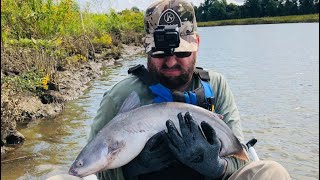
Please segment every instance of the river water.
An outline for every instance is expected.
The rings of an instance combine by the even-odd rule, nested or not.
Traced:
[[[242,118],[242,124],[244,131],[245,139],[257,138],[258,142],[255,146],[260,159],[276,160],[286,168],[293,179],[319,179],[319,23],[300,23],[298,24],[284,24],[262,25],[232,26],[198,28],[201,38],[198,61],[197,65],[207,68],[213,68],[225,75],[233,92]],[[79,99],[68,102],[62,114],[55,118],[28,124],[29,128],[24,128],[20,130],[26,137],[26,141],[23,146],[7,155],[6,159],[22,157],[26,158],[1,163],[1,179],[7,180],[16,179],[44,179],[53,175],[67,172],[72,162],[86,143],[90,129],[90,125],[95,115],[104,92],[110,88],[113,84],[126,77],[128,68],[138,64],[145,64],[145,58],[139,58],[132,60],[123,60],[115,66],[106,68],[102,78],[91,83],[91,87]]]

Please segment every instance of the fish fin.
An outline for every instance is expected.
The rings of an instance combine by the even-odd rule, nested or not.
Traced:
[[[249,158],[246,152],[244,151],[246,150],[243,150],[239,152],[231,155],[232,156],[245,161],[249,161]]]
[[[127,97],[122,104],[118,113],[118,114],[130,111],[141,106],[140,98],[139,98],[138,94],[134,91],[130,93]]]
[[[224,118],[224,116],[222,114],[214,113],[217,117],[218,115],[218,119],[219,117],[222,121]]]

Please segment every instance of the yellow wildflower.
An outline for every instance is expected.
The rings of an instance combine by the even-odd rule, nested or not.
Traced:
[[[50,77],[48,73],[42,80],[42,85],[45,90],[48,90],[48,83],[50,79]]]

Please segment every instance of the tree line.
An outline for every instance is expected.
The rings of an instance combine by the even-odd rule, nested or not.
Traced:
[[[295,15],[310,14],[319,13],[319,0],[245,0],[244,5],[238,5],[231,3],[228,4],[226,0],[206,0],[198,6],[194,6],[195,11],[196,15],[197,21],[202,22],[219,20],[248,18],[267,17],[280,16]]]

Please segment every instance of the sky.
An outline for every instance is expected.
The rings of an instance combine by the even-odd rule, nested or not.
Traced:
[[[86,6],[86,4],[89,4],[90,10],[91,11],[99,13],[109,12],[107,11],[111,8],[110,7],[116,10],[116,11],[120,11],[126,9],[130,9],[134,6],[138,7],[141,11],[147,8],[154,0],[76,0],[79,4],[81,8]],[[233,3],[238,5],[242,5],[244,1],[245,0],[227,0],[228,3]],[[188,0],[191,2],[195,5],[198,6],[205,1],[203,0]]]

